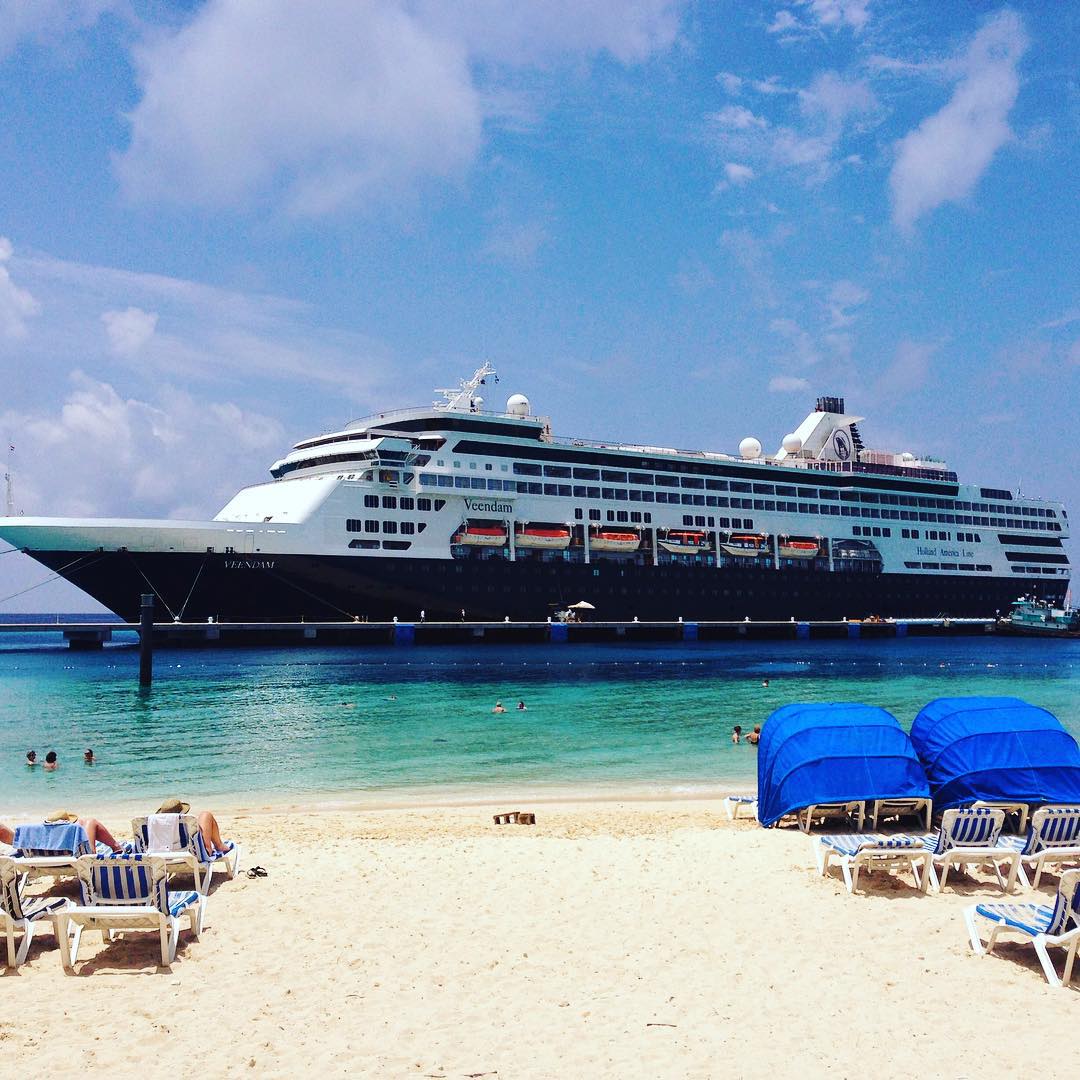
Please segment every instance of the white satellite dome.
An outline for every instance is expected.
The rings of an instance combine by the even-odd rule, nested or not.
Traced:
[[[746,437],[739,443],[739,454],[745,459],[755,459],[761,456],[762,446],[759,440],[753,437]]]
[[[508,398],[506,408],[507,413],[513,416],[522,417],[526,417],[530,415],[531,407],[529,400],[525,395],[519,394],[513,394]]]
[[[908,463],[915,461],[915,455],[910,452],[904,452],[900,455],[901,457],[901,461]]]
[[[784,451],[789,454],[796,454],[801,451],[803,444],[802,440],[796,433],[788,433],[783,437],[782,444]]]
[[[482,410],[484,403],[484,398],[480,396],[476,396],[472,399],[473,407],[476,411]]]

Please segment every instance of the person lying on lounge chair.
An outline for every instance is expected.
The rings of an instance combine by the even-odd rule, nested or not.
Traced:
[[[96,848],[98,842],[104,843],[115,852],[121,852],[122,846],[100,820],[92,817],[81,817],[71,811],[65,810],[56,810],[44,819],[46,824],[52,824],[64,822],[80,824],[85,830],[92,850]]]
[[[231,851],[233,847],[231,842],[223,840],[218,823],[214,814],[208,811],[204,811],[195,815],[198,822],[204,845],[208,854],[223,853]],[[165,800],[155,813],[162,814],[189,814],[191,804],[176,798]]]
[[[5,844],[11,847],[13,840],[13,830],[5,824],[0,823],[0,842]]]

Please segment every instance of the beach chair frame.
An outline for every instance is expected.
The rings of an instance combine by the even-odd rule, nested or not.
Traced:
[[[79,859],[76,867],[83,903],[66,907],[55,913],[56,931],[65,972],[74,970],[83,930],[98,930],[111,941],[117,933],[133,930],[156,930],[160,936],[161,966],[169,968],[175,958],[182,921],[186,917],[194,940],[201,936],[206,897],[198,891],[171,893],[168,888],[168,866],[163,858],[138,852],[111,856],[86,856]],[[102,874],[109,875],[109,891],[101,887]]]
[[[1017,815],[1017,833],[1023,835],[1027,829],[1030,810],[1028,803],[1017,802],[986,800],[976,800],[970,804],[972,809],[997,809],[1003,811],[1007,818],[1012,815]]]
[[[728,820],[732,821],[744,816],[757,819],[757,795],[730,795],[723,798],[723,808]],[[744,807],[749,811],[746,815],[741,814]]]
[[[219,865],[223,866],[227,877],[232,880],[239,871],[241,853],[239,844],[232,840],[232,849],[223,855],[210,856],[203,841],[197,818],[190,814],[178,815],[181,832],[182,849],[174,852],[147,852],[148,816],[133,818],[131,822],[135,851],[161,856],[171,868],[186,867],[192,871],[197,891],[206,896],[215,868]]]
[[[1024,864],[1029,864],[1033,873],[1032,888],[1038,888],[1043,870],[1049,865],[1080,862],[1080,805],[1052,804],[1038,808],[1031,816],[1028,833],[1024,838],[1006,838],[1011,846],[1016,846],[1019,853],[1018,877],[1023,887],[1029,886]]]
[[[25,875],[14,859],[0,855],[0,924],[3,928],[6,947],[6,963],[9,968],[16,969],[26,960],[37,923],[48,917],[52,925],[51,915],[69,902],[66,898],[51,898],[26,904],[21,894]],[[22,932],[21,943],[16,948],[16,934]]]
[[[906,834],[863,833],[859,834],[827,834],[812,838],[811,842],[820,876],[826,876],[833,862],[840,867],[849,893],[853,894],[857,891],[860,871],[865,868],[868,874],[877,869],[907,868],[911,870],[917,889],[925,893],[931,878],[927,870],[931,856],[920,837]]]
[[[931,829],[933,809],[933,802],[931,798],[926,798],[900,798],[872,800],[870,806],[870,825],[873,830],[877,831],[880,819],[893,816],[920,815],[924,818],[926,831]]]
[[[939,893],[945,888],[951,867],[958,866],[966,868],[976,865],[991,866],[1004,893],[1012,892],[1019,868],[1019,852],[999,843],[1005,812],[1002,808],[951,808],[943,813],[939,832],[924,838],[931,857],[926,865],[933,890]],[[1009,864],[1008,878],[1003,877],[999,864]]]
[[[866,814],[866,802],[853,800],[846,802],[810,805],[794,812],[800,829],[805,833],[809,833],[814,820],[818,818],[825,820],[832,818],[838,818],[849,821],[854,814],[857,819],[857,831],[862,833]]]
[[[1048,983],[1052,986],[1067,987],[1070,983],[1080,943],[1080,870],[1069,870],[1062,875],[1055,901],[1047,916],[1047,907],[1035,904],[975,904],[964,909],[964,918],[973,950],[979,955],[989,955],[1002,934],[1016,934],[1034,947]],[[1049,947],[1066,948],[1064,969],[1060,979],[1048,951]],[[981,917],[992,923],[985,948],[982,944],[976,919]],[[1035,931],[1034,920],[1047,919],[1046,930]]]

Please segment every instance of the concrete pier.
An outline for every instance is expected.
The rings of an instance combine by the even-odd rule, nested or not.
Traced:
[[[993,618],[941,618],[876,621],[676,621],[622,622],[595,620],[578,623],[531,621],[315,622],[153,623],[153,647],[198,648],[249,645],[287,647],[305,646],[380,645],[407,647],[416,645],[687,642],[762,640],[869,639],[914,636],[967,636],[992,633],[996,624]],[[0,623],[0,634],[45,635],[61,634],[73,649],[100,649],[108,642],[136,644],[139,623],[82,623]]]

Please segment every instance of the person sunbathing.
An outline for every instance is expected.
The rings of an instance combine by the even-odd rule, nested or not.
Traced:
[[[233,843],[222,839],[219,825],[214,814],[209,811],[203,811],[195,815],[197,820],[204,845],[208,854],[224,854],[233,850]],[[161,814],[180,814],[187,815],[190,811],[190,804],[177,798],[171,798],[160,805],[156,813]]]
[[[0,822],[0,842],[10,846],[12,845],[14,835],[12,829],[4,824]]]
[[[93,817],[81,817],[68,810],[57,810],[44,819],[46,824],[65,823],[75,823],[81,825],[86,832],[92,850],[96,850],[97,843],[101,842],[111,848],[114,853],[122,851],[122,846],[100,820]]]

